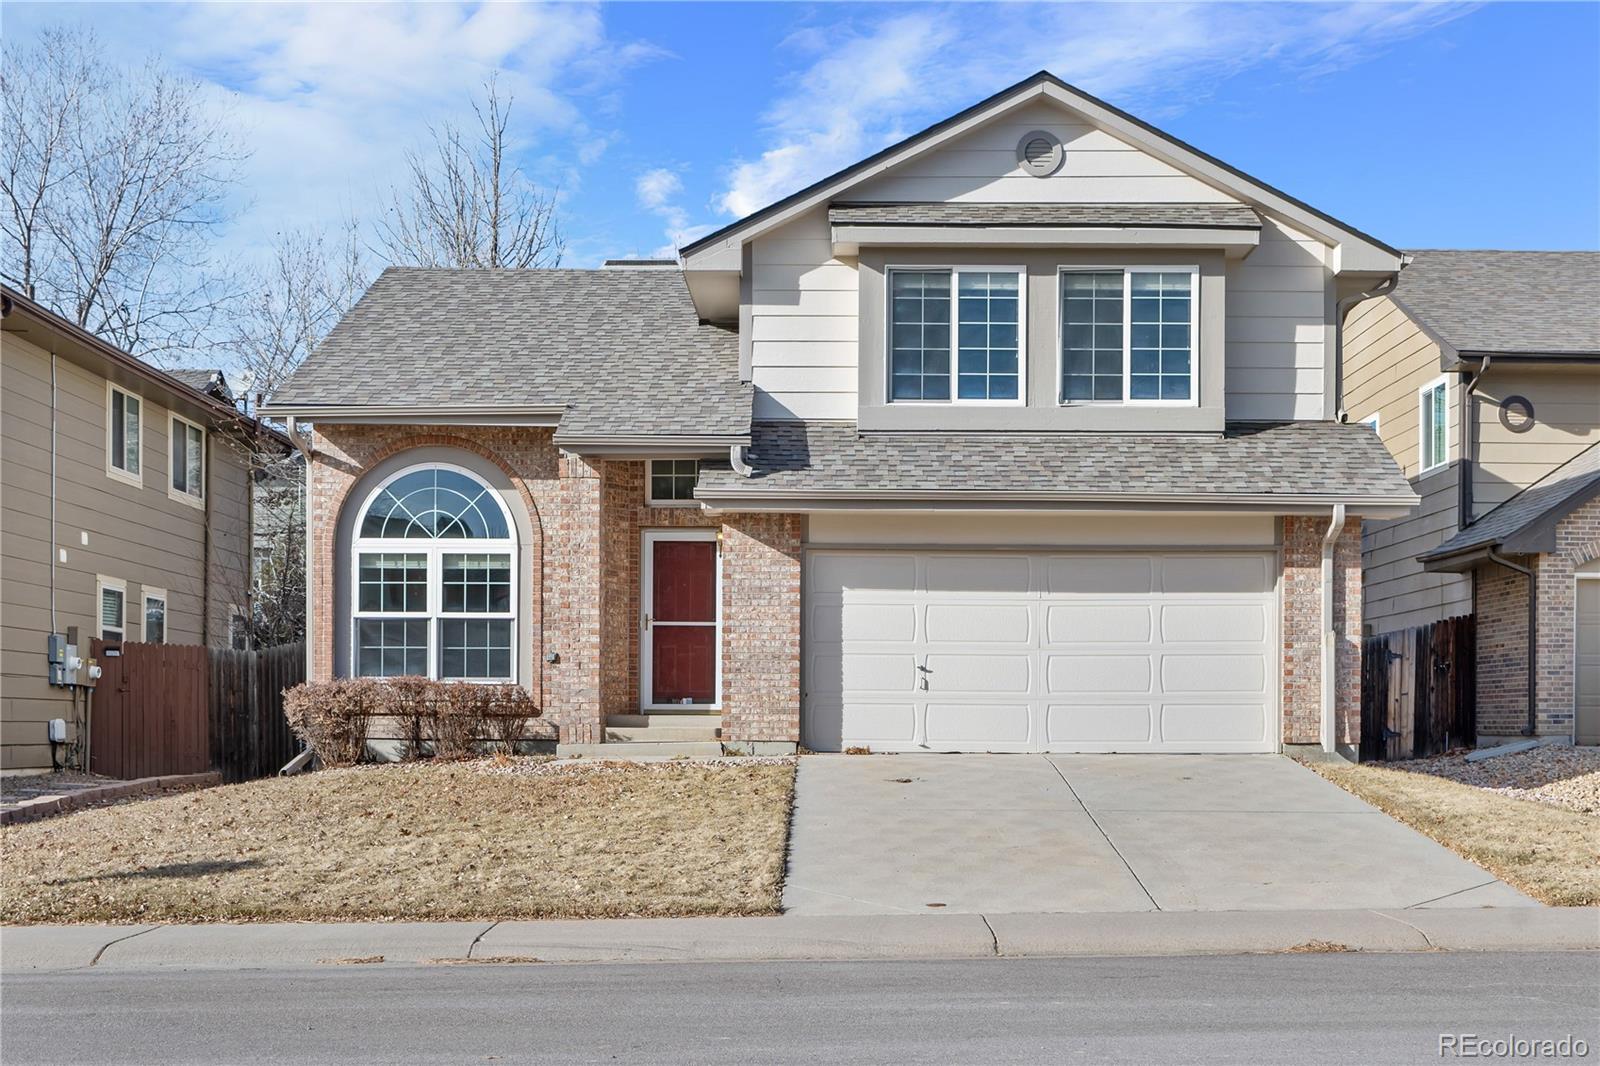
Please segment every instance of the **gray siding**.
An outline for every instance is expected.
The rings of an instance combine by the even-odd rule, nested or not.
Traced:
[[[207,433],[214,534],[206,568],[206,511],[168,497],[170,400],[147,386],[143,390],[142,487],[116,479],[106,473],[106,380],[97,373],[61,357],[57,362],[57,475],[55,548],[66,555],[55,566],[56,630],[77,625],[83,645],[98,631],[97,574],[127,582],[127,639],[144,638],[142,595],[146,587],[166,589],[168,643],[226,642],[228,604],[247,604],[249,534],[245,506],[248,464],[216,433]],[[75,718],[70,694],[46,684],[45,637],[50,631],[50,357],[45,350],[8,332],[0,342],[0,586],[0,769],[49,766],[46,724],[52,717]]]

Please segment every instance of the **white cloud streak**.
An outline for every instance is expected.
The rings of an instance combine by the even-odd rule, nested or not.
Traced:
[[[976,100],[1042,69],[1149,117],[1182,111],[1175,99],[1201,100],[1222,79],[1266,63],[1297,68],[1302,76],[1318,76],[1371,58],[1375,50],[1473,10],[1465,4],[1154,4],[960,5],[899,13],[868,25],[811,26],[789,38],[791,47],[817,57],[788,83],[764,117],[770,145],[754,158],[734,161],[716,206],[734,217],[748,214]]]

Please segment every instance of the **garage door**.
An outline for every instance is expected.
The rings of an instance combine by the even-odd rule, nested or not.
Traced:
[[[863,746],[879,751],[1262,752],[1276,750],[1275,558],[1261,553],[1070,553],[842,551],[814,550],[807,559],[803,740],[816,751]]]

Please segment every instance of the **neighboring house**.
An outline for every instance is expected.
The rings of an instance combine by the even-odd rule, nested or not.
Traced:
[[[1401,253],[1043,73],[682,249],[680,263],[553,271],[388,270],[263,410],[315,425],[310,477],[310,676],[421,674],[524,684],[567,744],[715,736],[736,749],[1226,752],[1354,745],[1359,728],[1360,520],[1404,516],[1418,499],[1370,431],[1336,422],[1336,307],[1396,275]]]
[[[250,556],[249,456],[253,448],[286,449],[288,441],[240,414],[216,393],[194,387],[106,343],[9,288],[4,288],[0,346],[0,530],[0,604],[5,614],[0,643],[0,766],[6,770],[47,768],[52,764],[46,724],[56,717],[69,722],[68,744],[76,742],[84,701],[76,690],[49,684],[47,637],[76,628],[80,654],[87,658],[91,639],[225,645],[249,610],[248,563]]]
[[[1346,323],[1344,365],[1346,407],[1351,420],[1374,424],[1424,502],[1416,513],[1400,520],[1368,522],[1365,529],[1366,629],[1379,634],[1465,613],[1477,616],[1477,721],[1480,740],[1531,734],[1600,742],[1600,252],[1416,251],[1393,293],[1357,306]],[[1528,643],[1530,608],[1537,639]]]

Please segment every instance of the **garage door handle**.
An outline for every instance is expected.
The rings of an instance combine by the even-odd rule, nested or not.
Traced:
[[[920,673],[920,686],[921,690],[926,691],[930,688],[928,679],[929,669],[926,665],[918,664],[917,669]]]

